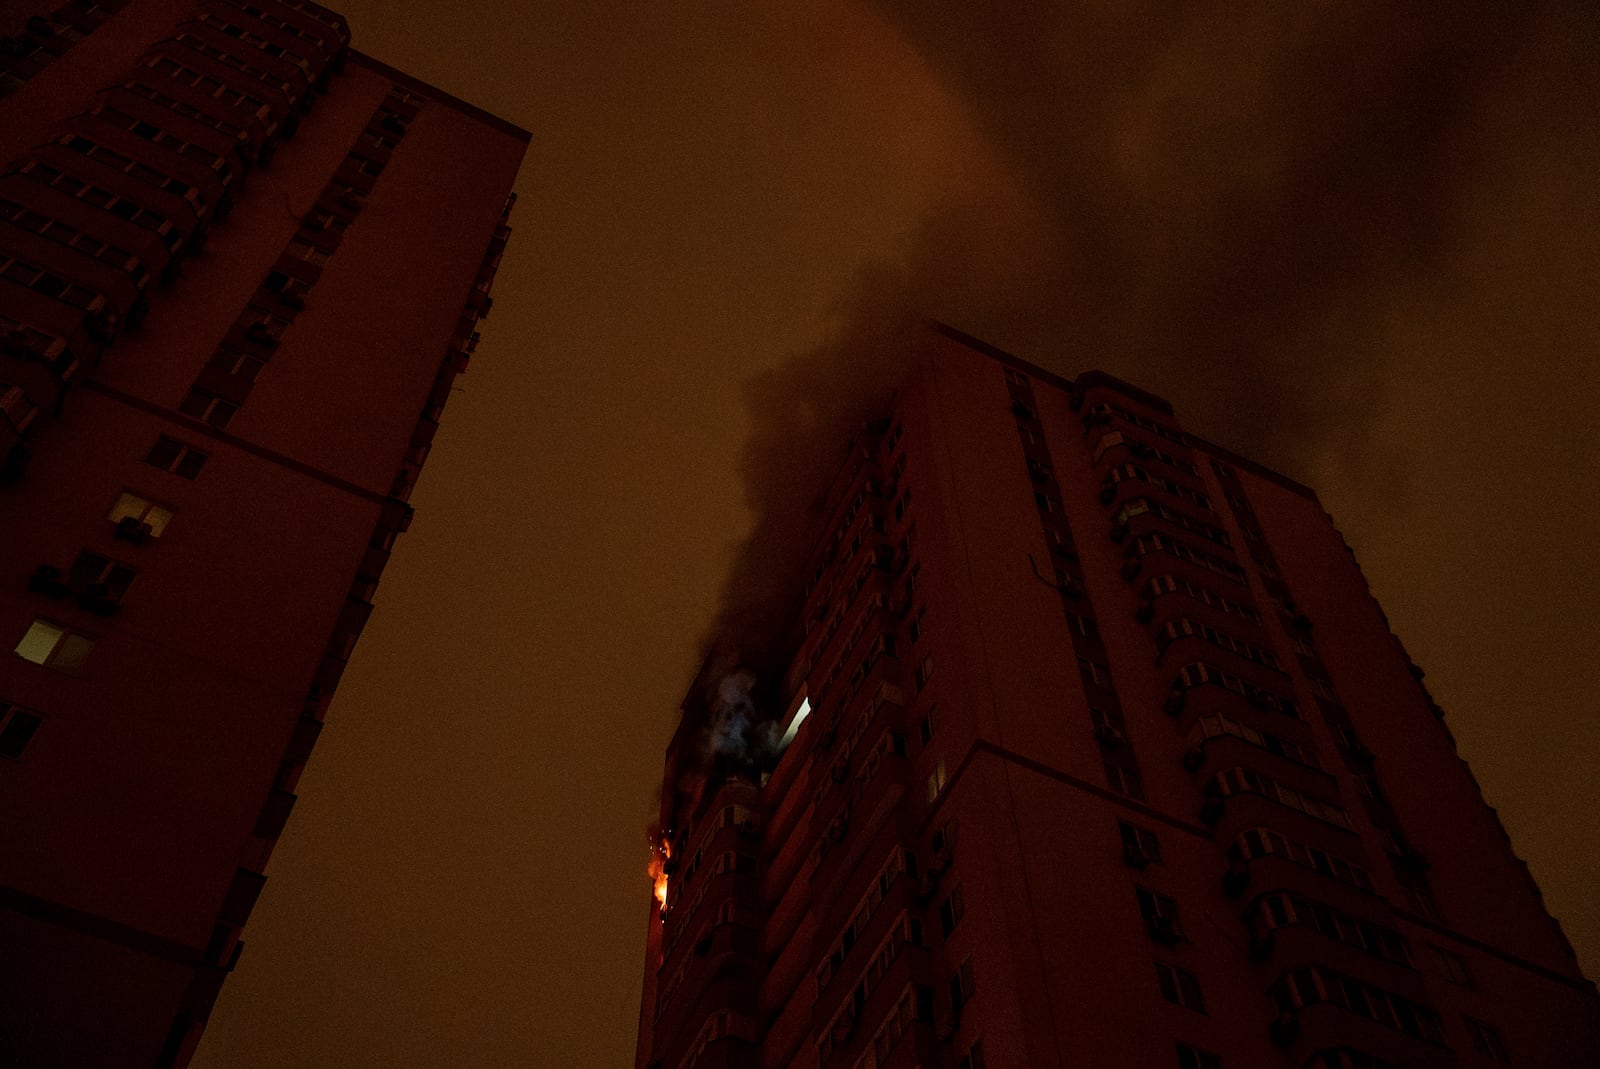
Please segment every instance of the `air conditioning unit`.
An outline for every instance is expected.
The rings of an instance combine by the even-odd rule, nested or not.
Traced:
[[[1248,866],[1240,862],[1234,862],[1225,872],[1222,879],[1222,889],[1225,895],[1230,898],[1238,898],[1248,886],[1251,878]]]
[[[1206,799],[1201,808],[1199,815],[1200,821],[1208,826],[1213,826],[1220,821],[1225,809],[1225,800],[1220,796],[1211,796]]]
[[[1205,754],[1203,748],[1195,747],[1186,751],[1182,757],[1182,765],[1185,770],[1192,772],[1197,771],[1203,764],[1205,760]]]
[[[948,849],[941,849],[934,854],[929,867],[934,876],[941,875],[948,870],[952,862],[952,855]]]
[[[96,583],[88,586],[79,597],[78,602],[80,607],[103,618],[107,618],[120,612],[121,604],[111,599],[109,590],[104,584]]]
[[[1115,496],[1115,486],[1109,484],[1102,487],[1099,493],[1099,501],[1105,505],[1109,505],[1113,500]]]
[[[1168,695],[1164,702],[1163,708],[1167,715],[1176,717],[1181,713],[1186,703],[1187,691],[1183,690],[1175,690]]]
[[[1250,939],[1248,951],[1250,956],[1257,960],[1264,960],[1271,955],[1275,947],[1275,933],[1270,930],[1260,934],[1253,934]]]
[[[1135,610],[1135,618],[1137,622],[1144,624],[1149,623],[1153,617],[1154,607],[1152,603],[1148,602],[1142,602]]]
[[[1073,411],[1077,411],[1081,410],[1085,399],[1081,393],[1075,391],[1069,394],[1069,408]]]
[[[351,212],[358,212],[362,206],[362,200],[354,194],[348,192],[339,196],[337,203],[342,207]]]
[[[1110,537],[1113,542],[1119,544],[1126,540],[1130,532],[1128,524],[1124,523],[1118,523],[1113,526],[1110,531]]]
[[[1138,578],[1142,570],[1142,563],[1138,558],[1127,560],[1123,565],[1120,574],[1124,581],[1131,582]]]
[[[280,294],[280,298],[283,304],[292,309],[297,310],[304,310],[306,306],[305,298],[295,291],[290,290]]]
[[[60,569],[49,565],[39,565],[28,579],[27,587],[30,592],[42,594],[53,599],[59,599],[66,596],[69,592]]]
[[[938,1015],[935,1026],[935,1036],[941,1042],[947,1043],[953,1040],[959,1029],[959,1010],[951,1010],[946,1013]]]
[[[924,904],[931,900],[937,889],[937,879],[930,873],[923,873],[917,880],[913,892],[914,896],[919,903]]]
[[[117,522],[114,534],[115,538],[127,541],[136,545],[143,544],[150,536],[153,530],[150,524],[144,522],[133,516],[124,516]]]
[[[833,781],[837,783],[842,783],[848,778],[849,772],[848,759],[842,758],[833,764],[830,770],[830,776]]]

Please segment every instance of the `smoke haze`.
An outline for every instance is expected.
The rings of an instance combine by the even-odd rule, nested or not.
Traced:
[[[731,572],[714,638],[760,658],[797,593],[791,582],[814,529],[814,501],[851,431],[881,409],[904,371],[907,334],[923,316],[938,318],[1066,374],[1100,366],[1170,398],[1190,427],[1302,479],[1330,470],[1402,493],[1407,477],[1377,438],[1386,386],[1454,320],[1514,294],[1549,305],[1538,318],[1564,328],[1451,337],[1457,360],[1479,365],[1528,360],[1574,365],[1573,328],[1594,348],[1593,305],[1565,280],[1576,252],[1593,249],[1595,207],[1572,196],[1598,143],[1593,102],[1600,97],[1593,52],[1600,20],[1591,5],[1256,5],[1188,10],[1170,4],[928,5],[881,0],[876,6],[937,72],[986,137],[1003,172],[981,198],[946,203],[919,226],[900,261],[871,264],[840,299],[825,343],[746,383],[753,431],[742,453],[743,484],[755,525]],[[1482,236],[1555,245],[1552,254],[1503,261]],[[1481,197],[1487,185],[1514,183],[1521,217]],[[1575,211],[1566,233],[1537,223]]]

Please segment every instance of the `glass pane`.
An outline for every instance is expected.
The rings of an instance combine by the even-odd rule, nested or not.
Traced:
[[[151,537],[160,537],[173,516],[173,511],[159,506],[150,505],[143,518],[150,527],[151,531]]]
[[[0,730],[0,756],[14,758],[19,757],[41,722],[39,717],[27,713],[15,712]]]
[[[78,674],[86,663],[88,656],[94,645],[93,641],[81,635],[67,633],[58,648],[55,655],[49,662],[49,666],[69,674]]]
[[[65,633],[64,629],[40,620],[35,620],[15,649],[15,653],[36,664],[46,664],[57,643]]]
[[[110,522],[116,523],[128,516],[143,518],[145,511],[149,506],[148,502],[137,496],[127,492],[120,494],[107,518]]]

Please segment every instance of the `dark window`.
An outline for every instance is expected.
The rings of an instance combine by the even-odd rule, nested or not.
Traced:
[[[184,443],[166,436],[160,436],[145,459],[147,463],[187,479],[195,479],[208,458],[208,455]]]
[[[1192,1047],[1180,1042],[1177,1046],[1177,1062],[1179,1069],[1221,1069],[1221,1058],[1215,1054]]]
[[[92,593],[109,602],[120,602],[137,573],[135,569],[121,564],[93,552],[85,551],[79,554],[69,573],[68,586],[79,593]],[[102,589],[90,590],[97,587]]]
[[[0,757],[16,759],[20,757],[42,722],[42,717],[33,712],[0,700]]]
[[[958,1069],[985,1069],[985,1064],[981,1039],[974,1042],[972,1046],[962,1057],[958,1064]]]
[[[1152,936],[1163,941],[1174,942],[1181,938],[1181,926],[1179,922],[1177,905],[1173,899],[1141,887],[1136,889],[1136,896],[1141,913]]]
[[[975,992],[975,986],[972,965],[970,959],[963,963],[949,981],[949,993],[952,1012],[958,1013],[967,1002],[971,1000]]]
[[[1461,957],[1442,948],[1430,944],[1429,949],[1433,956],[1441,975],[1451,982],[1466,987],[1473,987],[1473,980],[1465,962]]]
[[[1143,800],[1144,796],[1141,777],[1135,770],[1107,762],[1104,766],[1108,781],[1112,789],[1134,799]]]
[[[1157,961],[1156,966],[1158,983],[1164,998],[1170,1002],[1202,1013],[1206,1012],[1204,1002],[1197,976],[1185,969]]]
[[[1509,1064],[1511,1059],[1502,1037],[1496,1026],[1469,1016],[1464,1019],[1476,1050],[1499,1063]]]
[[[182,412],[221,429],[226,426],[237,411],[238,406],[204,390],[193,389],[180,406]]]
[[[939,912],[941,932],[943,936],[949,937],[964,915],[964,901],[961,887],[957,885],[939,907]]]
[[[1137,854],[1150,861],[1161,861],[1161,855],[1158,838],[1153,832],[1124,821],[1118,821],[1118,827],[1126,854]]]

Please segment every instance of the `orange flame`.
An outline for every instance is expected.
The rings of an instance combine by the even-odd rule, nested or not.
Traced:
[[[652,855],[647,871],[653,883],[654,894],[661,911],[665,912],[668,892],[668,877],[665,869],[666,863],[671,857],[670,841],[664,835],[652,836]]]

